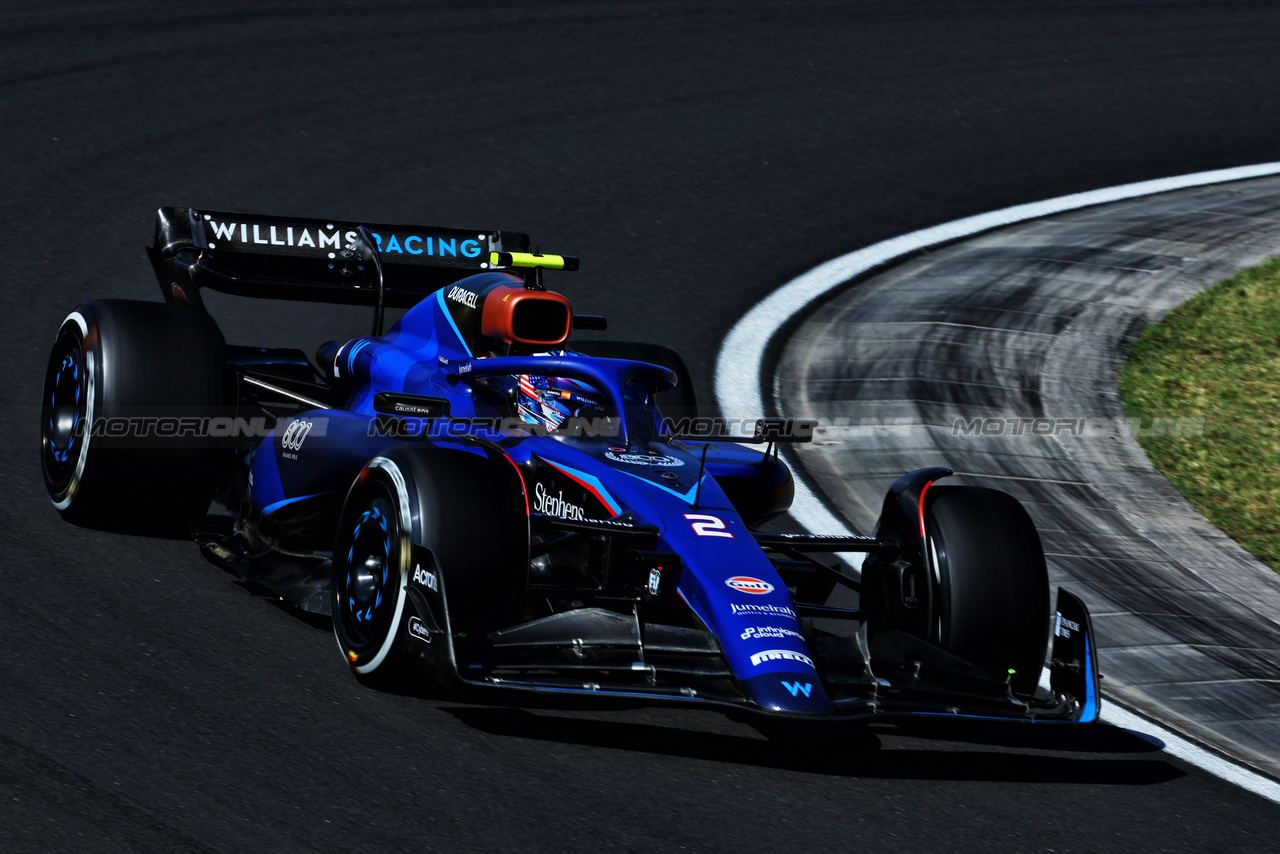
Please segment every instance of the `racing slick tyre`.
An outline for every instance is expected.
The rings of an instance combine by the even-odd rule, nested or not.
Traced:
[[[689,429],[692,421],[698,417],[696,394],[691,375],[683,360],[675,350],[659,345],[636,342],[610,341],[574,341],[571,346],[573,350],[589,356],[632,360],[656,364],[669,369],[676,374],[677,384],[674,388],[656,395],[656,403],[667,421],[681,427],[674,432],[708,432]]]
[[[343,655],[358,678],[387,686],[404,674],[407,658],[402,647],[407,617],[410,575],[424,563],[432,563],[441,577],[433,595],[443,597],[449,628],[455,637],[510,625],[522,618],[529,571],[529,522],[521,478],[515,466],[499,454],[491,456],[436,447],[394,448],[370,460],[352,485],[340,514],[333,556],[331,599],[334,632]]]
[[[936,612],[939,644],[969,661],[1003,675],[1012,671],[1011,686],[1015,692],[1026,695],[1035,692],[1044,662],[1049,626],[1049,585],[1042,545],[1033,523],[1022,505],[1012,496],[994,489],[959,486],[936,486],[931,490],[926,521],[932,560],[941,583]]]
[[[81,525],[131,533],[186,535],[189,524],[204,515],[216,488],[227,453],[208,437],[209,418],[225,413],[227,394],[223,336],[208,313],[187,305],[125,300],[96,300],[81,304],[62,322],[50,356],[42,395],[41,454],[45,485],[53,503],[65,519]]]

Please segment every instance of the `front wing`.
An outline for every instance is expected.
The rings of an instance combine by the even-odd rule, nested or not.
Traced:
[[[899,632],[884,632],[865,642],[865,632],[848,637],[818,634],[812,646],[821,684],[831,702],[827,713],[799,714],[751,701],[731,673],[718,638],[703,630],[641,622],[637,608],[631,615],[600,607],[577,608],[477,638],[455,635],[448,626],[443,574],[429,570],[430,585],[411,585],[405,643],[408,654],[419,659],[444,683],[485,691],[609,697],[646,702],[682,704],[798,719],[857,720],[905,716],[949,717],[1037,723],[1091,723],[1099,718],[1100,698],[1096,646],[1087,609],[1078,596],[1059,590],[1047,684],[1042,684],[1034,697],[1015,696],[1008,685],[936,646]],[[800,680],[780,683],[779,691],[810,693],[815,686]],[[431,552],[422,549],[419,565],[431,566]]]

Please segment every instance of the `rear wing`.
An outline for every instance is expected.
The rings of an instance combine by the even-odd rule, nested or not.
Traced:
[[[147,250],[166,300],[204,306],[199,292],[204,288],[240,296],[374,306],[379,304],[379,276],[367,251],[362,251],[357,229],[363,225],[371,234],[381,263],[385,306],[407,308],[442,287],[467,276],[508,266],[495,263],[493,253],[520,253],[529,251],[529,236],[518,232],[362,223],[352,221],[273,217],[264,215],[165,207],[158,210],[154,245]]]

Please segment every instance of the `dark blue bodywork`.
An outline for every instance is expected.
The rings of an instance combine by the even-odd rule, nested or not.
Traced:
[[[442,289],[409,310],[383,337],[348,340],[333,354],[332,381],[348,398],[343,408],[308,410],[280,423],[251,459],[250,497],[256,508],[276,525],[287,528],[291,514],[305,514],[314,503],[339,500],[367,460],[392,446],[421,447],[424,442],[482,456],[485,452],[461,433],[494,443],[524,472],[531,512],[569,518],[610,519],[629,513],[636,524],[654,526],[660,533],[659,550],[679,554],[683,567],[677,593],[718,640],[731,669],[755,705],[771,710],[826,714],[831,712],[787,588],[717,482],[717,476],[740,478],[763,469],[768,461],[758,450],[722,444],[703,461],[702,445],[664,441],[662,420],[644,398],[670,384],[667,371],[654,365],[576,355],[475,358],[456,324]],[[612,435],[572,437],[522,432],[509,407],[502,408],[498,390],[487,396],[476,391],[482,384],[532,372],[588,379],[615,403]],[[395,438],[379,430],[375,393],[394,392],[447,400],[452,421],[415,422],[413,438]],[[488,272],[460,282],[479,291],[511,276]],[[460,424],[463,418],[493,418],[493,426]]]
[[[952,473],[940,468],[905,473],[889,490],[873,537],[765,533],[761,526],[789,509],[795,486],[777,447],[809,438],[792,431],[803,422],[761,418],[754,437],[729,437],[675,424],[697,414],[686,368],[675,353],[653,344],[569,339],[575,330],[603,331],[605,318],[575,314],[566,298],[543,287],[543,269],[574,270],[577,258],[537,255],[524,233],[282,217],[161,207],[149,253],[165,301],[204,310],[203,288],[246,297],[366,306],[375,309],[371,336],[322,345],[313,364],[301,351],[227,346],[211,320],[201,325],[219,355],[211,375],[235,378],[222,422],[275,424],[209,450],[209,490],[228,512],[195,536],[209,557],[310,612],[333,613],[338,644],[357,676],[375,675],[387,660],[415,659],[441,680],[499,689],[610,694],[807,718],[937,715],[1033,722],[1090,723],[1100,708],[1095,646],[1084,603],[1060,589],[1049,658],[1040,639],[1050,628],[1043,553],[1032,523],[1004,524],[1005,511],[957,524],[968,536],[937,537],[935,481]],[[997,655],[943,633],[955,579],[1020,579],[1032,594],[988,589],[963,605],[982,622],[1013,614],[1028,632],[996,638]],[[79,367],[74,360],[53,363],[47,391],[49,411],[79,412],[67,396]],[[569,395],[546,402],[573,415],[559,427],[531,421],[526,390]],[[991,575],[987,541],[1010,544],[1009,575]],[[65,436],[55,431],[48,442],[50,471],[65,474]],[[867,554],[860,576],[832,564],[829,554]],[[407,312],[384,332],[383,310],[389,307]],[[396,546],[389,532],[393,515],[400,521]]]

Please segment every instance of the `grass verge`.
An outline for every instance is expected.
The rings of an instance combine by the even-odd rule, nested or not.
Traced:
[[[1159,470],[1213,523],[1274,569],[1280,569],[1280,409],[1280,257],[1257,267],[1242,271],[1175,308],[1162,321],[1148,328],[1130,350],[1130,358],[1121,373],[1121,392],[1128,417],[1141,419],[1144,425],[1160,424],[1157,419],[1205,419],[1201,435],[1140,435],[1136,438]]]

